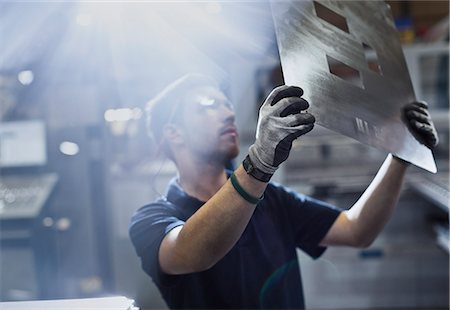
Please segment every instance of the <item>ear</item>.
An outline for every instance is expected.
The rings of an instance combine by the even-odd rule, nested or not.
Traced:
[[[164,139],[171,144],[177,144],[179,145],[184,143],[184,141],[182,133],[178,127],[172,124],[166,124],[163,131]]]

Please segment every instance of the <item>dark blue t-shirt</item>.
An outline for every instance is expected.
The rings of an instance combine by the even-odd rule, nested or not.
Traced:
[[[162,239],[172,229],[182,224],[205,203],[186,194],[174,178],[169,185],[167,195],[150,204],[139,209],[132,218],[129,233],[145,272],[150,275],[170,308],[238,308],[253,309],[257,308],[300,309],[305,307],[299,266],[296,253],[297,247],[316,259],[326,250],[319,244],[339,214],[339,210],[328,204],[294,192],[278,184],[269,183],[263,200],[259,202],[251,219],[239,241],[226,256],[210,269],[202,272],[180,275],[169,275],[162,272],[158,260],[158,252]],[[203,253],[192,253],[197,256]]]

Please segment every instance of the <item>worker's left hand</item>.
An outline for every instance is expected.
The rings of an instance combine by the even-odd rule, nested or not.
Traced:
[[[428,111],[428,104],[422,100],[418,102],[414,102],[407,105],[403,108],[403,112],[406,119],[407,124],[410,129],[415,137],[423,144],[432,149],[437,146],[439,141],[436,129]]]

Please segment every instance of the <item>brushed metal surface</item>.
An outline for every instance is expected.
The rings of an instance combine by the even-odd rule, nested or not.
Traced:
[[[367,144],[391,153],[417,166],[432,172],[437,171],[432,152],[426,147],[415,139],[401,119],[401,108],[406,104],[416,99],[407,68],[400,42],[389,7],[382,1],[316,1],[321,5],[344,17],[348,27],[347,32],[317,16],[315,1],[281,1],[272,0],[271,5],[284,78],[287,85],[296,85],[304,89],[306,99],[312,104],[309,111],[315,116],[318,124]],[[341,67],[347,66],[359,72],[359,80],[353,83],[330,72],[333,64],[340,63]],[[377,59],[380,73],[369,68],[364,44],[370,46],[373,50],[371,57]]]

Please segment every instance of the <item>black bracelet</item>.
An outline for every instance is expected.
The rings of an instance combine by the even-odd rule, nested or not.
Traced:
[[[241,197],[250,203],[255,204],[256,204],[261,201],[264,197],[264,194],[259,198],[253,196],[248,193],[242,188],[237,179],[234,173],[233,173],[230,178],[231,183],[235,189],[240,195]]]

